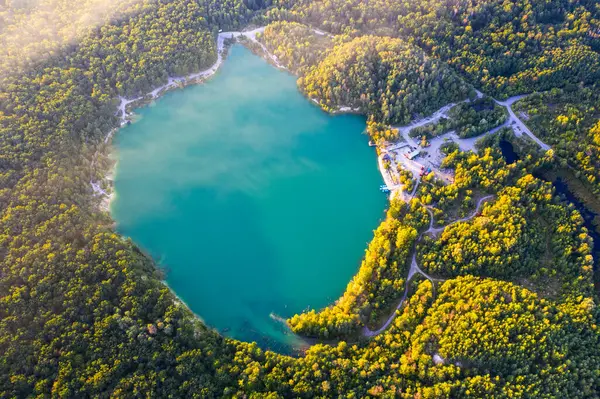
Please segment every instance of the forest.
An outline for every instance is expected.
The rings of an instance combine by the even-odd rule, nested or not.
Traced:
[[[578,212],[556,196],[550,186],[533,175],[536,170],[558,164],[570,168],[597,193],[600,140],[597,81],[600,75],[600,10],[594,0],[537,2],[532,0],[463,2],[388,0],[122,0],[117,2],[49,0],[0,1],[0,398],[48,397],[349,398],[600,398],[600,331],[590,238]],[[118,235],[88,183],[106,172],[92,163],[96,153],[107,153],[106,135],[120,124],[116,109],[122,96],[129,98],[144,94],[171,78],[203,69],[215,63],[217,32],[270,23],[261,40],[299,77],[299,89],[329,111],[354,106],[369,119],[369,131],[384,139],[396,139],[390,123],[405,123],[445,105],[473,96],[473,86],[496,98],[539,91],[515,104],[515,112],[527,114],[526,123],[554,148],[546,154],[528,150],[517,162],[507,165],[494,143],[467,154],[449,146],[443,166],[455,173],[452,185],[426,177],[411,202],[391,201],[385,220],[376,230],[359,269],[343,296],[329,307],[297,315],[289,320],[291,329],[319,341],[297,356],[285,356],[224,337],[202,323],[163,283],[164,274],[133,242]],[[477,198],[493,195],[474,219],[448,226],[438,237],[421,236],[433,214],[435,226],[444,226],[472,211]],[[408,284],[410,295],[393,314],[406,284],[406,272],[414,250],[421,265],[435,280],[416,275]],[[465,126],[503,123],[492,107],[493,118],[465,115]],[[370,338],[360,335],[362,327],[378,328],[390,314],[397,315],[383,333]]]
[[[529,174],[520,178],[514,186],[507,186],[497,193],[497,199],[483,208],[480,215],[468,222],[458,223],[449,226],[437,237],[426,240],[420,250],[420,264],[428,273],[438,276],[472,275],[493,277],[514,282],[524,278],[542,285],[548,290],[554,285],[560,285],[560,291],[574,291],[592,295],[593,289],[590,284],[592,280],[591,239],[581,235],[582,220],[576,211],[561,206],[553,196],[550,184],[539,181]]]
[[[466,98],[470,88],[444,65],[435,60],[430,59],[419,49],[399,39],[385,38],[373,36],[362,36],[347,42],[336,46],[318,65],[299,80],[299,85],[308,97],[316,99],[327,110],[334,110],[343,107],[355,108],[381,122],[390,124],[407,123],[417,115],[428,115],[447,103]]]
[[[267,25],[260,39],[265,45],[269,51],[277,57],[279,61],[295,74],[299,76],[303,76],[312,68],[320,63],[334,46],[334,39],[326,34],[316,34],[309,26],[295,22],[276,21]]]
[[[574,172],[577,178],[584,182],[591,192],[598,198],[600,193],[600,88],[595,85],[587,87],[571,87],[567,89],[555,89],[542,93],[536,93],[521,100],[515,104],[515,110],[523,115],[527,125],[542,138],[552,145],[554,152],[563,166],[571,168]]]
[[[334,112],[346,108],[365,114],[373,121],[386,124],[407,123],[417,116],[429,114],[448,103],[464,99],[473,89],[442,63],[429,57],[420,49],[403,40],[388,37],[364,36],[353,38],[344,35],[332,36],[317,33],[307,26],[294,22],[277,22],[267,26],[261,40],[288,68],[299,75],[298,85],[305,94],[319,103],[323,109]]]
[[[481,97],[468,102],[463,102],[452,107],[448,112],[448,118],[442,118],[437,122],[428,124],[415,128],[410,131],[410,136],[418,138],[424,137],[429,139],[454,130],[460,138],[468,138],[478,136],[504,123],[508,117],[505,109],[497,104],[490,97]]]
[[[367,2],[359,0],[280,0],[280,5],[267,13],[271,18],[302,22],[335,34],[357,36],[368,34],[401,38],[416,45],[435,57],[445,61],[469,81],[487,94],[500,98],[531,91],[543,91],[572,84],[597,82],[599,76],[600,24],[598,5],[594,0],[571,1],[567,0],[555,0],[544,2],[525,0],[510,2],[494,0],[459,2],[428,0],[416,2],[408,0],[376,0]]]

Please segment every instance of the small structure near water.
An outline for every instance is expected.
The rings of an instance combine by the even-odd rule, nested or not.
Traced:
[[[406,157],[411,160],[413,160],[417,157],[419,156],[421,151],[418,149],[415,150],[411,152],[406,154]]]

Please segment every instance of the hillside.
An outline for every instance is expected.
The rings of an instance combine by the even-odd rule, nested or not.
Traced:
[[[334,110],[343,107],[355,108],[381,122],[388,123],[407,123],[419,114],[430,114],[445,104],[466,98],[469,88],[443,64],[426,56],[421,50],[399,39],[370,36],[363,36],[337,46],[319,63],[299,81],[299,85],[308,97],[316,99],[326,110]]]
[[[598,258],[581,212],[558,196],[544,175],[569,172],[583,194],[597,203],[600,137],[597,82],[600,75],[600,7],[592,0],[515,1],[303,0],[125,0],[112,3],[95,1],[35,0],[0,3],[0,398],[52,397],[349,398],[600,398],[600,339],[597,280]],[[339,300],[324,309],[307,311],[288,320],[291,329],[312,339],[310,348],[294,358],[221,336],[192,313],[163,282],[164,272],[130,240],[119,235],[90,183],[103,177],[109,165],[110,133],[122,124],[119,106],[122,98],[135,99],[176,77],[210,68],[217,58],[217,32],[259,26],[270,21],[262,37],[265,47],[299,77],[299,89],[329,112],[348,106],[368,118],[370,130],[390,140],[403,140],[391,123],[407,124],[452,103],[475,98],[473,87],[499,99],[539,91],[504,109],[525,114],[524,123],[553,148],[546,152],[511,125],[465,152],[449,141],[440,147],[444,158],[439,168],[453,178],[445,182],[428,172],[395,171],[416,188],[409,201],[391,199],[387,214],[366,249],[360,268]],[[464,134],[470,137],[499,125],[506,115],[491,105],[490,120]],[[520,159],[508,163],[499,147],[501,138],[514,145]]]

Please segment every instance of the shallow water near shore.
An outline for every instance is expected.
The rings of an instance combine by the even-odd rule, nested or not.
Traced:
[[[329,116],[297,92],[295,77],[274,68],[242,46],[234,45],[217,75],[204,84],[169,93],[150,106],[136,111],[139,121],[120,130],[114,140],[118,162],[115,177],[115,199],[110,207],[119,232],[129,237],[167,270],[166,280],[175,293],[210,326],[233,338],[258,342],[261,347],[287,352],[302,344],[273,315],[288,317],[308,307],[319,309],[338,299],[357,270],[367,244],[381,219],[387,202],[379,187],[382,183],[374,151],[367,143],[364,118],[354,115]]]

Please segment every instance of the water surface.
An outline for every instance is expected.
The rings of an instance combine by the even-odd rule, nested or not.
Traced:
[[[515,151],[513,146],[511,142],[505,139],[501,139],[499,142],[499,146],[501,150],[501,152],[507,164],[512,164],[519,160],[520,159],[518,155]]]
[[[580,213],[584,221],[584,226],[588,229],[588,233],[593,241],[592,251],[595,253],[600,253],[600,235],[598,228],[595,224],[595,220],[600,216],[591,209],[570,190],[567,182],[560,177],[557,177],[552,183],[557,193],[574,206]]]
[[[367,243],[383,214],[387,199],[377,190],[381,182],[373,149],[367,146],[364,118],[352,115],[328,116],[298,93],[294,77],[274,68],[242,47],[235,45],[222,68],[210,82],[167,94],[150,107],[138,110],[139,120],[120,131],[115,139],[118,162],[115,179],[116,197],[112,205],[112,213],[120,232],[149,252],[167,271],[167,283],[207,324],[234,338],[257,342],[264,347],[285,351],[294,339],[270,314],[288,317],[308,307],[321,308],[339,297],[358,268]]]

